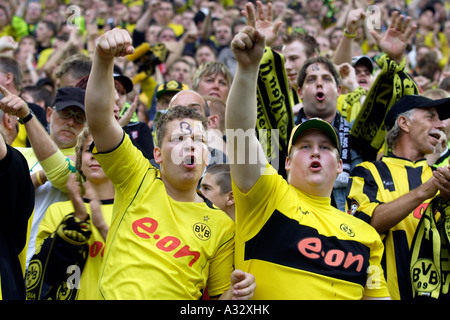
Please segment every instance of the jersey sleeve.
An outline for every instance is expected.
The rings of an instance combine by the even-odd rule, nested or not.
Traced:
[[[133,145],[128,135],[124,131],[124,136],[122,141],[116,149],[106,153],[98,153],[95,147],[93,151],[94,156],[97,160],[110,180],[113,182],[115,189],[121,193],[125,197],[133,197],[139,187],[142,180],[148,169],[152,167],[148,159],[144,157],[141,151]]]
[[[266,169],[251,189],[246,193],[242,193],[232,180],[233,195],[235,200],[236,226],[239,230],[239,234],[246,234],[248,239],[256,235],[264,224],[270,217],[274,210],[279,199],[278,197],[286,194],[288,187],[287,183],[270,164],[267,164]]]
[[[208,292],[211,297],[219,296],[230,287],[230,276],[233,271],[234,259],[234,245],[235,247],[234,237],[225,243],[218,249],[217,253],[211,262],[210,267],[210,271],[208,281]]]
[[[378,190],[378,186],[372,173],[369,169],[367,162],[357,166],[352,172],[349,181],[347,192],[346,212],[370,224],[372,215],[377,206],[382,203],[377,198]]]

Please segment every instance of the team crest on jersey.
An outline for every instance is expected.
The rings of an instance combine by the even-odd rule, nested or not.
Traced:
[[[349,214],[353,216],[356,212],[360,205],[359,204],[356,200],[352,199],[351,205],[350,206],[347,212]]]
[[[342,231],[351,237],[354,237],[355,235],[355,233],[351,227],[344,223],[343,222],[340,226],[341,231]]]
[[[211,235],[211,230],[209,226],[203,223],[196,223],[195,225],[194,223],[193,229],[194,233],[196,236],[198,238],[205,241],[210,239]]]

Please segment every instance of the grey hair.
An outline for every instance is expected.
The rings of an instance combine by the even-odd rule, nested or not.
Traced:
[[[395,120],[394,123],[393,127],[387,132],[386,138],[387,144],[389,149],[392,149],[398,138],[400,134],[401,130],[401,129],[398,124],[398,119],[400,116],[404,116],[410,120],[412,120],[414,112],[415,112],[415,108],[412,109],[398,115]]]

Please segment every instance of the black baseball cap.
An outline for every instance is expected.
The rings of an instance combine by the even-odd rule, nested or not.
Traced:
[[[357,64],[361,64],[364,65],[369,69],[370,73],[373,73],[374,66],[373,65],[373,61],[370,57],[365,55],[360,55],[362,56],[354,56],[352,59],[352,65],[354,68]]]
[[[56,93],[55,99],[53,105],[58,112],[68,107],[72,106],[76,106],[85,111],[85,105],[84,107],[85,99],[85,90],[77,87],[64,87],[58,89]]]
[[[125,90],[127,94],[131,92],[133,89],[133,83],[130,78],[124,75],[116,73],[113,74],[114,79],[119,81],[121,83]]]
[[[437,111],[440,119],[442,120],[446,119],[450,117],[450,98],[446,98],[434,100],[420,95],[405,95],[392,106],[386,115],[384,123],[387,130],[391,129],[394,125],[399,115],[415,108],[430,108],[434,107]]]

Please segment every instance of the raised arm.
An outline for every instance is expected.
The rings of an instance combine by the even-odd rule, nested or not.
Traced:
[[[105,33],[98,39],[95,50],[92,68],[86,90],[85,106],[88,125],[91,131],[98,152],[109,152],[119,145],[123,137],[123,131],[120,125],[115,119],[113,114],[115,91],[113,75],[114,58],[127,55],[134,52],[131,38],[127,30],[116,28]]]
[[[255,135],[255,131],[257,115],[257,103],[256,99],[257,81],[260,61],[264,52],[265,42],[264,35],[255,28],[255,9],[252,3],[246,3],[246,9],[248,18],[246,27],[236,35],[231,44],[231,47],[236,58],[238,65],[234,79],[228,96],[226,112],[226,124],[228,141],[227,150],[230,159],[231,173],[236,186],[243,192],[247,192],[253,186],[260,176],[267,162],[260,144]]]

